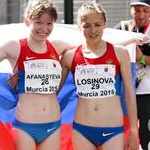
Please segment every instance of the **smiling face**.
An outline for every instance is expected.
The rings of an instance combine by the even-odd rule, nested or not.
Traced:
[[[135,26],[139,28],[141,27],[145,27],[149,22],[150,14],[150,7],[139,5],[134,5],[136,6],[132,6],[131,9],[131,14],[133,18]]]
[[[35,40],[38,41],[43,41],[49,36],[53,29],[53,25],[54,23],[57,19],[57,13],[56,9],[53,5],[51,0],[31,0],[33,1],[29,1],[28,5],[25,11],[24,17],[24,21],[26,24],[30,29],[30,37]]]
[[[81,31],[82,31],[87,43],[91,43],[91,41],[94,45],[94,43],[96,44],[100,42],[102,37],[103,31],[106,25],[103,15],[99,13],[95,12],[92,12],[84,16],[79,26]]]
[[[103,32],[103,31],[106,26],[106,19],[104,10],[101,7],[98,3],[89,2],[82,5],[78,12],[78,16],[77,21],[78,21],[78,25],[81,31],[82,31],[86,41],[88,43],[98,44],[102,39],[101,40]]]
[[[32,38],[33,39],[37,41],[44,41],[51,33],[53,29],[53,25],[55,21],[53,17],[48,13],[44,13],[39,16],[41,17],[34,18],[32,21],[31,19],[28,23],[29,28],[30,26],[30,35]]]

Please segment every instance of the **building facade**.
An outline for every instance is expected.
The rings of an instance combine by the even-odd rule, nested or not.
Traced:
[[[98,0],[96,1],[100,2],[103,7],[106,11],[107,23],[107,27],[113,27],[121,20],[125,20],[130,18],[130,14],[129,11],[130,7],[129,4],[129,0]],[[24,9],[28,1],[29,0],[0,0],[0,24],[19,23],[23,21],[23,15]],[[65,22],[64,17],[64,0],[53,0],[54,5],[56,6],[58,11],[59,17],[57,21],[57,23],[63,23]],[[87,0],[73,0],[73,23],[76,24],[76,20],[77,12],[78,8],[80,7],[82,3],[86,1]]]

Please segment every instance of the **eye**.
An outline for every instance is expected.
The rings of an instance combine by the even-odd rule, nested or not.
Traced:
[[[89,24],[85,24],[84,26],[83,24],[83,28],[89,28],[91,26]]]
[[[52,23],[46,23],[50,26],[54,24]]]
[[[40,21],[36,21],[36,24],[41,24],[41,22]]]
[[[145,13],[149,13],[149,9],[145,9],[144,11]]]
[[[99,27],[103,25],[100,23],[95,24],[96,27]]]

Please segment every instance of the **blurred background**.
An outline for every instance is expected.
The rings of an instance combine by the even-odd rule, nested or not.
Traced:
[[[130,18],[129,6],[130,0],[96,0],[94,1],[100,2],[103,7],[106,11],[107,21],[107,27],[113,27],[121,20],[131,19]],[[21,23],[23,18],[24,9],[26,5],[29,0],[0,0],[0,25],[4,24],[17,23]],[[59,17],[57,21],[57,23],[76,24],[76,17],[78,8],[80,7],[82,3],[86,1],[87,0],[53,0],[54,6],[56,6],[56,7],[58,11]]]

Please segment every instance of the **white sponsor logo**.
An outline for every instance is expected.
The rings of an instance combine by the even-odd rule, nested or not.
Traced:
[[[108,136],[114,134],[113,132],[109,133],[104,133],[101,135],[105,137],[106,136]]]
[[[49,132],[57,128],[55,127],[54,127],[50,129],[47,129],[47,132]]]
[[[26,60],[30,60],[36,58],[34,57],[26,57]]]

